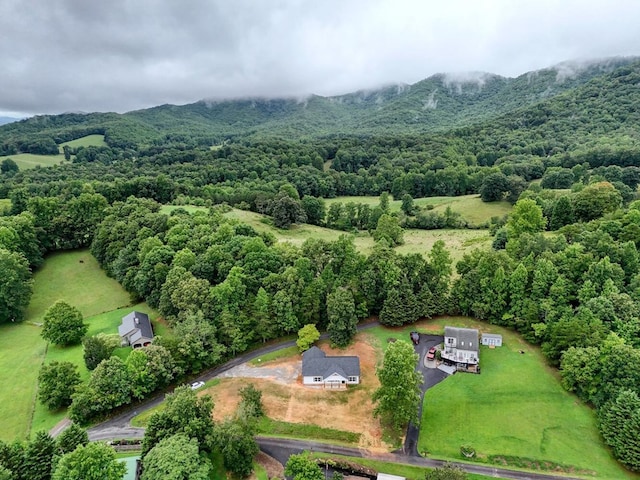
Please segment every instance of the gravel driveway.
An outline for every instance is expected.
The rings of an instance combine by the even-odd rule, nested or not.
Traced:
[[[276,366],[253,367],[246,363],[234,367],[218,375],[218,378],[242,377],[249,378],[261,378],[270,379],[279,383],[286,384],[291,384],[296,382],[301,373],[301,362],[297,362],[278,365]]]

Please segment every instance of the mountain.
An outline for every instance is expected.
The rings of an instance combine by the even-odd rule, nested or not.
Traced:
[[[1,116],[0,117],[0,125],[3,125],[21,120],[20,118]]]
[[[591,83],[599,81],[599,88],[610,89],[616,71],[627,71],[632,73],[640,71],[640,62],[635,57],[606,59],[588,62],[568,62],[512,78],[481,72],[461,74],[438,74],[411,85],[398,84],[331,97],[311,96],[304,98],[252,98],[216,101],[204,100],[183,106],[165,105],[121,114],[109,113],[69,113],[61,115],[35,117],[0,127],[0,146],[12,144],[24,152],[34,140],[59,143],[93,133],[105,134],[107,143],[116,147],[131,147],[171,139],[188,138],[202,144],[214,144],[227,138],[277,136],[287,138],[317,137],[331,135],[361,135],[441,132],[474,125],[513,114],[521,116],[522,110],[538,108],[542,105],[553,105],[554,100],[567,95],[578,99]],[[622,99],[610,94],[609,100],[624,108],[625,98],[636,93],[629,90]]]

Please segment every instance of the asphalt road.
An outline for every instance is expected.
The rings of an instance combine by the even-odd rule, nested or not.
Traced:
[[[418,345],[414,345],[414,349],[419,356],[419,358],[416,370],[422,374],[424,380],[421,386],[421,399],[418,411],[418,420],[421,421],[424,394],[431,387],[448,377],[448,374],[435,368],[426,368],[424,360],[429,348],[441,344],[444,340],[443,335],[432,335],[420,334],[420,340]],[[402,451],[404,454],[418,456],[419,454],[417,447],[420,430],[420,426],[412,423],[411,422],[408,426]]]
[[[491,477],[519,480],[557,480],[561,479],[574,480],[579,480],[572,477],[557,476],[546,474],[532,473],[475,464],[465,464],[424,458],[424,457],[394,453],[376,454],[360,449],[326,444],[318,442],[258,436],[256,440],[261,450],[284,464],[292,454],[297,454],[303,451],[310,451],[372,459],[392,463],[405,464],[423,467],[435,468],[440,467],[447,463],[451,463],[470,473],[479,474]]]

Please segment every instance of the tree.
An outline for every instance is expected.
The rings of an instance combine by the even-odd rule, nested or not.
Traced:
[[[390,289],[387,294],[379,318],[381,324],[387,326],[399,326],[415,322],[418,318],[418,310],[416,298],[407,281],[401,281],[397,286]]]
[[[515,204],[508,221],[506,225],[507,235],[508,239],[517,239],[524,233],[534,234],[543,231],[546,224],[546,220],[542,213],[542,209],[534,200],[528,199],[522,199]]]
[[[278,228],[287,229],[294,223],[299,223],[306,222],[307,217],[299,199],[295,199],[288,195],[281,192],[273,199],[270,205],[270,211],[274,221],[274,225]]]
[[[416,423],[420,396],[420,386],[423,380],[421,375],[415,368],[418,360],[418,356],[411,345],[403,341],[398,341],[389,344],[385,353],[382,367],[376,370],[381,386],[374,392],[373,399],[377,404],[373,414],[388,420],[396,429],[412,421]]]
[[[28,263],[24,256],[20,253],[12,252],[0,247],[0,324],[10,322],[21,321],[25,310],[29,303],[32,292],[32,281]]]
[[[88,444],[89,440],[87,431],[75,423],[71,423],[66,429],[61,432],[56,439],[57,449],[62,455],[74,451],[79,446],[84,446]]]
[[[259,448],[253,437],[253,432],[246,423],[237,419],[232,420],[228,420],[219,425],[215,430],[216,443],[222,455],[225,468],[237,476],[244,477],[250,475],[253,469],[253,458],[259,452]]]
[[[601,182],[589,185],[575,195],[573,199],[573,205],[575,214],[578,220],[586,222],[600,217],[607,213],[612,212],[619,208],[622,202],[622,196],[610,182]]]
[[[429,471],[425,475],[425,480],[465,480],[467,477],[466,473],[459,467],[454,466],[448,463],[446,463],[443,467],[439,467]]]
[[[105,336],[90,336],[84,338],[82,342],[83,346],[83,356],[85,364],[88,370],[94,370],[101,361],[110,357],[115,347],[111,341]]]
[[[383,214],[379,219],[375,230],[372,235],[375,241],[378,242],[384,240],[391,246],[396,246],[404,243],[403,236],[403,230],[399,223],[397,217],[387,214]]]
[[[298,332],[298,338],[296,344],[300,352],[303,352],[307,350],[320,338],[320,334],[318,330],[314,324],[307,324],[301,328]]]
[[[305,195],[301,201],[301,205],[305,213],[307,218],[307,223],[315,225],[322,225],[324,221],[326,214],[326,208],[324,200],[321,198],[317,198],[309,195]]]
[[[413,198],[410,194],[406,193],[404,195],[403,193],[401,200],[402,200],[401,209],[407,216],[413,215],[414,211],[414,205]]]
[[[55,344],[64,346],[78,344],[87,331],[88,325],[84,324],[81,312],[76,308],[63,301],[58,301],[47,309],[44,316],[43,327],[41,334],[43,338]]]
[[[615,457],[628,468],[634,471],[640,471],[640,437],[640,398],[637,393],[629,390],[622,390],[614,400],[604,405],[600,412],[601,431],[606,443],[611,446]]]
[[[23,443],[17,440],[9,444],[4,443],[0,439],[0,465],[10,472],[8,480],[19,480],[26,479],[25,462],[25,447]]]
[[[212,466],[208,458],[203,458],[200,454],[197,440],[188,438],[185,434],[177,434],[163,439],[146,454],[143,460],[143,473],[140,480],[154,480],[158,479],[175,480],[208,480]]]
[[[100,363],[92,373],[88,385],[89,390],[97,397],[93,399],[95,411],[106,411],[126,404],[131,401],[131,388],[128,369],[123,360],[116,356],[113,356]]]
[[[342,348],[346,347],[354,339],[357,329],[357,321],[355,301],[350,290],[345,288],[339,288],[327,296],[327,314],[329,322],[327,327],[327,331],[332,344]]]
[[[55,453],[56,445],[55,441],[46,431],[38,431],[33,438],[28,444],[25,450],[25,473],[24,477],[30,480],[47,480],[51,479],[53,458]]]
[[[70,362],[62,362],[54,361],[50,363],[42,365],[38,378],[38,396],[41,403],[51,410],[55,410],[70,405],[72,396],[75,391],[76,387],[81,381],[77,366]]]
[[[17,164],[14,160],[10,158],[5,158],[0,164],[0,173],[10,176],[18,172],[19,168]]]
[[[490,202],[503,200],[505,195],[510,189],[510,183],[508,177],[501,172],[497,172],[489,174],[485,177],[479,189],[480,196],[483,202]]]
[[[566,225],[569,225],[575,222],[575,217],[572,203],[568,196],[564,195],[557,199],[553,207],[550,219],[549,228],[554,231]]]
[[[115,452],[113,448],[103,443],[90,443],[85,446],[80,446],[75,450],[62,456],[59,461],[55,469],[52,480],[121,480],[126,472],[126,468],[125,464],[116,459]]]
[[[292,480],[324,480],[324,475],[322,471],[315,461],[312,460],[307,452],[302,452],[304,453],[291,455],[288,460],[285,467],[285,476],[294,478]]]
[[[255,388],[252,383],[240,389],[239,393],[242,399],[238,407],[239,415],[245,419],[258,419],[264,415],[264,409],[262,401],[262,394],[261,390]]]
[[[379,205],[378,205],[380,209],[383,213],[389,213],[389,202],[390,204],[389,196],[389,192],[385,192],[380,193],[382,194],[379,197]]]
[[[184,385],[176,388],[173,393],[167,394],[164,409],[156,412],[151,416],[145,434],[142,447],[142,453],[143,457],[157,444],[163,439],[179,433],[183,433],[190,438],[196,438],[201,451],[210,451],[213,440],[214,425],[211,416],[213,408],[213,403],[210,396],[197,397],[195,392],[188,386]]]

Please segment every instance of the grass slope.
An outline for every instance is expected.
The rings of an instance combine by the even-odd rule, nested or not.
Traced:
[[[397,252],[402,254],[417,253],[423,255],[428,254],[436,241],[443,240],[455,264],[464,254],[476,248],[490,248],[492,239],[487,230],[454,230],[450,229],[436,230],[429,230],[407,229],[404,234],[404,244],[396,248]],[[301,245],[307,238],[320,238],[330,241],[336,240],[342,235],[353,235],[346,232],[306,224],[294,225],[288,230],[278,229],[265,222],[266,217],[257,213],[234,209],[225,215],[230,218],[235,218],[254,227],[258,231],[266,231],[274,234],[279,241],[289,242],[295,245]],[[354,242],[358,251],[368,255],[373,250],[374,240],[365,231],[354,235]]]
[[[37,167],[48,167],[60,164],[64,162],[64,156],[60,154],[58,155],[41,155],[26,153],[21,153],[8,156],[0,157],[0,162],[7,158],[12,158],[18,166],[20,170],[29,169]]]
[[[119,313],[104,319],[99,315],[129,304],[129,296],[115,280],[108,278],[87,250],[60,252],[48,256],[44,264],[34,275],[34,293],[26,313],[26,320],[20,324],[0,326],[0,423],[0,439],[9,441],[26,438],[29,434],[34,408],[39,368],[43,361],[73,359],[82,361],[81,347],[63,348],[49,346],[40,336],[41,328],[35,324],[41,323],[45,310],[57,300],[62,299],[78,307],[89,323],[91,332],[98,332],[112,324]],[[34,418],[34,428],[47,428],[59,418],[54,415],[47,419],[48,412],[39,410],[42,406],[36,405],[36,414]]]
[[[513,466],[526,468],[529,461],[545,461],[576,468],[575,473],[593,473],[599,478],[639,478],[623,470],[604,445],[599,433],[594,412],[561,387],[557,371],[546,366],[545,361],[538,348],[529,345],[513,332],[469,319],[447,318],[431,322],[431,327],[449,325],[472,327],[503,334],[504,347],[493,349],[482,347],[480,354],[482,375],[456,374],[430,389],[425,396],[419,450],[435,457],[461,460],[460,445],[467,444],[475,448],[481,460],[489,461],[488,456],[513,457],[505,462]]]
[[[69,146],[70,148],[74,148],[94,146],[98,147],[107,146],[106,142],[104,140],[104,135],[96,134],[92,134],[70,141],[60,144],[60,153],[63,153],[62,146]]]
[[[445,197],[447,196],[420,198],[414,199],[414,205],[420,207],[433,206],[433,210],[442,214],[448,206],[453,211],[461,214],[463,218],[472,224],[477,225],[481,225],[487,222],[494,216],[501,217],[509,213],[512,209],[512,205],[506,201],[486,203],[482,201],[477,194],[454,197]],[[379,205],[379,197],[373,196],[344,196],[325,200],[327,208],[333,203],[339,202],[345,204],[350,202],[367,204],[372,207]],[[390,200],[389,207],[391,212],[398,212],[401,208],[402,200]]]

